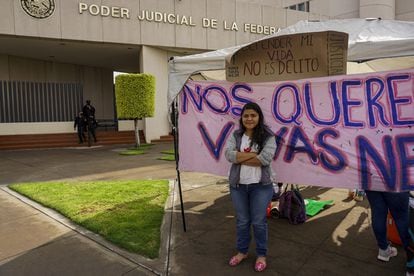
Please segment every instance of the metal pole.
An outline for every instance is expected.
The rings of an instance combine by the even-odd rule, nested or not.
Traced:
[[[172,120],[172,123],[173,127],[174,145],[174,149],[176,165],[177,179],[179,190],[180,202],[181,210],[183,225],[184,232],[186,232],[186,223],[184,209],[181,183],[179,165],[178,166],[179,160],[179,154],[178,139],[179,135],[178,130],[178,118],[177,103],[175,99],[172,105],[173,122]]]

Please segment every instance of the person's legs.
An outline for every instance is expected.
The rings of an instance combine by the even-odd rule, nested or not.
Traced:
[[[389,245],[387,238],[387,216],[389,207],[386,198],[389,193],[387,192],[366,191],[366,194],[371,206],[372,220],[372,225],[376,238],[379,248],[377,259],[383,261],[388,262],[391,257],[397,256],[398,253],[396,248]]]
[[[97,142],[95,131],[96,129],[93,123],[90,123],[89,128],[90,126],[90,131],[94,140],[94,142]]]
[[[384,197],[390,212],[394,220],[400,237],[404,248],[407,248],[409,245],[410,238],[408,230],[409,228],[409,192],[402,192],[400,193],[384,193]]]
[[[384,198],[384,193],[375,191],[366,191],[366,195],[371,207],[372,227],[377,241],[378,247],[382,250],[386,250],[388,247],[386,224],[388,209],[386,202]]]
[[[94,126],[91,130],[92,135],[94,139],[94,142],[97,142],[95,130]]]
[[[83,125],[82,128],[82,135],[84,142],[86,140],[86,136],[85,133],[87,132],[87,128],[86,125]]]
[[[83,143],[83,137],[82,128],[80,127],[78,127],[77,130],[79,141],[79,143]]]
[[[232,200],[236,213],[237,237],[237,249],[240,253],[247,254],[251,238],[250,233],[250,226],[251,222],[249,208],[249,204],[248,185],[238,185],[238,187],[230,187],[230,193]]]
[[[412,275],[414,272],[414,244],[412,234],[412,225],[410,225],[410,217],[409,202],[409,192],[402,192],[400,193],[387,193],[385,197],[391,214],[396,225],[402,244],[406,251],[407,258],[406,267],[408,274]]]
[[[251,222],[253,226],[254,233],[256,244],[256,250],[257,256],[266,256],[267,252],[268,230],[266,214],[266,209],[271,201],[273,192],[272,185],[267,185],[255,184],[251,186],[250,197],[250,212]]]
[[[414,232],[413,234],[414,226],[414,211],[412,207],[409,207],[409,231],[408,229],[409,234],[409,238],[410,238],[408,247],[406,249],[407,260],[406,263],[407,275],[414,275]]]

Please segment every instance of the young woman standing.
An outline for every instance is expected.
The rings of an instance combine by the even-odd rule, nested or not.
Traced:
[[[267,265],[266,260],[268,235],[268,231],[266,215],[266,209],[271,200],[273,192],[272,183],[272,172],[270,166],[274,156],[276,148],[276,142],[275,137],[271,130],[264,123],[264,117],[261,108],[255,103],[247,103],[242,110],[240,121],[240,129],[236,130],[230,137],[226,147],[225,154],[227,160],[232,163],[229,176],[230,189],[230,193],[237,217],[237,246],[238,253],[232,257],[229,262],[229,266],[236,266],[247,257],[248,250],[251,238],[250,233],[250,227],[253,226],[253,231],[256,244],[256,251],[257,257],[254,268],[258,272],[265,270]]]

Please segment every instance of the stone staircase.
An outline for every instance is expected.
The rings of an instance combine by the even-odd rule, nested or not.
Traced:
[[[78,140],[77,133],[62,133],[58,134],[45,134],[23,135],[0,135],[0,150],[15,149],[47,148],[70,147],[87,146],[87,141],[82,144],[78,144]],[[99,128],[96,132],[98,142],[91,145],[104,145],[127,144],[135,144],[135,136],[134,131],[114,131],[116,130],[100,131]],[[145,138],[144,133],[140,130],[140,139],[141,143],[145,143]]]

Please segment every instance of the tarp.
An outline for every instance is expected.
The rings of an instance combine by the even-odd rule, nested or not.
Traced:
[[[334,31],[345,32],[349,34],[348,49],[348,61],[359,62],[376,59],[397,57],[414,56],[414,22],[387,20],[345,19],[339,20],[330,20],[318,22],[308,21],[301,21],[274,34],[263,38],[264,39],[275,36],[279,36],[288,34],[301,33],[324,31]],[[189,56],[175,57],[169,61],[169,77],[168,100],[168,107],[179,93],[187,80],[193,74],[199,72],[213,70],[223,70],[225,67],[225,59],[230,57],[239,49],[247,44]],[[401,67],[407,68],[411,66]]]
[[[414,133],[412,129],[414,125],[414,69],[323,77],[289,81],[254,83],[237,83],[225,81],[188,81],[180,95],[178,123],[179,129],[179,168],[183,171],[205,172],[227,177],[231,164],[224,157],[225,146],[232,132],[239,127],[238,121],[244,103],[251,101],[259,104],[262,109],[265,123],[276,136],[277,149],[271,165],[277,182],[292,183],[303,185],[396,192],[414,189],[413,181],[414,173]]]

